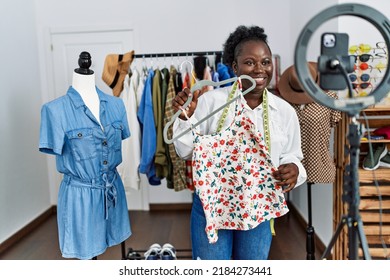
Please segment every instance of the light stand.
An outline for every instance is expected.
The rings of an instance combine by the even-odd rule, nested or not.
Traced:
[[[307,184],[308,211],[308,224],[306,230],[307,237],[306,244],[306,253],[307,251],[306,259],[309,260],[314,260],[315,258],[315,235],[314,237],[315,232],[314,228],[312,224],[312,201],[311,188],[313,183],[309,182]]]
[[[346,147],[346,152],[348,152],[350,161],[345,170],[343,185],[343,194],[342,198],[344,202],[348,204],[348,214],[341,217],[341,220],[337,227],[335,232],[328,246],[322,255],[322,259],[326,259],[329,255],[337,239],[341,232],[342,228],[346,225],[348,229],[348,255],[350,260],[354,260],[358,259],[358,255],[359,239],[363,250],[364,259],[371,259],[366,239],[363,228],[363,224],[359,212],[360,195],[358,189],[359,187],[358,169],[361,133],[361,127],[356,120],[356,117],[349,115],[352,117],[352,121],[349,125],[347,138],[351,147]]]
[[[336,110],[347,112],[352,121],[349,125],[348,134],[349,148],[347,147],[346,151],[349,155],[349,163],[346,167],[343,185],[343,202],[347,203],[348,207],[348,211],[347,215],[343,215],[330,242],[323,255],[323,258],[329,255],[334,244],[342,229],[346,225],[348,228],[348,256],[350,260],[358,259],[358,252],[359,240],[362,247],[365,259],[371,259],[368,250],[367,241],[363,230],[363,226],[359,212],[359,207],[360,199],[358,185],[359,180],[358,171],[361,131],[360,125],[357,123],[356,118],[360,111],[378,102],[387,95],[390,90],[390,72],[388,67],[381,83],[368,96],[353,98],[351,82],[349,81],[346,69],[348,68],[343,65],[345,58],[338,56],[333,57],[328,61],[335,67],[337,66],[346,79],[350,95],[348,99],[334,99],[330,97],[318,86],[309,73],[307,66],[306,57],[307,47],[310,39],[315,30],[324,22],[338,16],[345,15],[357,16],[366,20],[373,24],[381,32],[387,47],[390,43],[390,22],[382,13],[368,6],[359,4],[341,4],[326,9],[311,19],[305,26],[298,39],[295,50],[295,66],[298,77],[304,89],[314,100],[323,105]]]

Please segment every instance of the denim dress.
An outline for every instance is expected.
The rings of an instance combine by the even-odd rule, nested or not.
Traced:
[[[39,151],[56,156],[56,168],[63,176],[58,195],[57,218],[60,250],[64,258],[90,259],[103,253],[108,247],[116,245],[127,239],[131,234],[130,223],[125,193],[122,181],[115,168],[122,162],[121,147],[121,141],[129,137],[130,133],[125,109],[122,99],[104,93],[96,87],[100,102],[100,124],[84,103],[80,95],[74,88],[70,87],[65,95],[43,105],[41,111],[41,119]]]

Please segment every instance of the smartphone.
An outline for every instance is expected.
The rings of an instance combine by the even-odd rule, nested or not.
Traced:
[[[348,48],[349,38],[348,34],[344,33],[335,33],[327,32],[322,34],[321,39],[321,55],[319,59],[319,63],[318,67],[320,72],[320,87],[325,90],[344,90],[347,86],[347,82],[345,77],[340,70],[336,67],[331,67],[331,60],[337,57],[342,63],[346,62],[345,68],[346,66],[348,73],[350,70]]]

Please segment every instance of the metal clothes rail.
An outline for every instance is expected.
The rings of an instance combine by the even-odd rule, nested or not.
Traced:
[[[217,55],[221,55],[224,53],[221,51],[204,51],[202,52],[183,52],[163,53],[157,53],[139,54],[135,54],[134,53],[133,58],[145,58],[164,57],[175,57],[194,56],[198,56]]]

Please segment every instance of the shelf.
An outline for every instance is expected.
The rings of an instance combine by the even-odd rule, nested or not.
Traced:
[[[383,242],[390,249],[390,168],[380,167],[378,169],[371,171],[361,168],[363,160],[369,151],[369,143],[377,145],[382,144],[386,145],[390,152],[390,139],[372,140],[367,140],[361,139],[360,144],[358,177],[359,195],[359,213],[363,223],[364,230],[368,245],[370,254],[373,259],[382,259],[390,257],[390,251],[385,251],[382,247]],[[346,157],[348,125],[352,121],[350,117],[345,116],[343,120],[342,126],[338,127],[336,136],[337,140],[335,147],[335,160],[337,164],[336,175],[337,180],[336,185],[336,198],[343,197],[349,193],[344,184],[345,168],[349,161]],[[390,126],[390,106],[384,107],[367,108],[361,112],[357,119],[370,133],[379,127]],[[348,254],[347,242],[348,238],[346,231],[343,235],[344,240],[337,243],[335,250],[335,259],[346,259]],[[345,202],[343,198],[343,203],[335,202],[336,207],[334,213],[334,218],[337,223],[339,221],[337,215],[346,215]],[[359,257],[362,258],[362,252],[359,248]],[[366,119],[363,114],[367,117]]]
[[[373,140],[366,140],[362,139],[361,142],[363,144],[368,144],[369,142],[374,143],[390,143],[390,139]]]
[[[359,179],[360,183],[374,183],[374,177],[377,181],[386,182],[390,183],[390,168],[381,168],[381,167],[377,169],[372,171],[361,169],[358,170],[359,175]]]
[[[390,112],[390,107],[375,107],[373,108],[368,108],[363,110],[363,112],[376,112],[380,111],[385,112]]]

